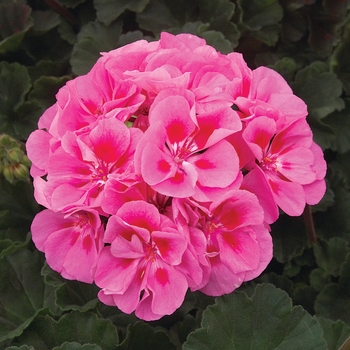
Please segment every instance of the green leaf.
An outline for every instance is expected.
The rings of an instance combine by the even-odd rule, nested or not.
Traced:
[[[0,186],[0,259],[14,250],[26,244],[30,238],[28,235],[31,223],[35,214],[38,210],[38,206],[33,197],[33,189],[31,184],[22,182],[18,182],[12,185],[6,181],[1,181]]]
[[[56,77],[50,76],[42,76],[34,82],[33,88],[28,97],[30,101],[31,100],[38,102],[43,108],[43,112],[49,107],[56,102],[55,96],[58,91],[67,81],[71,79],[69,76]]]
[[[45,283],[46,283],[57,288],[67,282],[59,273],[51,269],[47,263],[45,261],[44,265],[41,270],[41,275],[43,276]]]
[[[4,61],[0,63],[0,107],[1,105],[0,114],[0,120],[3,119],[4,120],[13,116],[14,112],[24,101],[26,95],[31,87],[28,71],[26,67],[17,63],[10,64]],[[0,126],[0,131],[2,129]]]
[[[350,179],[347,171],[347,167],[343,166],[342,163],[349,163],[350,156],[350,152],[340,156],[345,160],[343,161],[334,161],[328,165],[331,187],[334,193],[334,204],[324,213],[319,214],[315,212],[315,224],[322,237],[326,239],[336,236],[348,239],[350,230],[350,218],[349,214],[350,206]]]
[[[76,281],[68,281],[57,289],[56,293],[57,299],[57,305],[63,309],[61,310],[73,310],[86,311],[93,308],[97,305],[98,301],[97,294],[99,290],[97,286]]]
[[[305,225],[301,217],[290,217],[286,215],[281,215],[277,222],[273,224],[271,232],[273,240],[273,246],[274,256],[276,260],[282,263],[286,262],[292,259],[293,257],[300,256],[304,250],[309,244],[307,235]]]
[[[95,22],[90,22],[84,26],[82,28],[78,35],[78,41],[74,46],[70,62],[71,63],[73,72],[78,75],[86,74],[92,67],[100,56],[101,52],[109,51],[118,47],[118,44],[121,32],[121,22],[113,22],[110,26],[106,26],[96,20]]]
[[[7,52],[14,51],[18,49],[26,33],[31,27],[33,23],[31,16],[31,9],[28,5],[17,3],[8,3],[0,4],[0,24],[1,22],[0,31],[0,54],[3,54]]]
[[[238,0],[238,3],[243,11],[243,23],[247,26],[252,30],[260,30],[264,27],[276,24],[282,19],[283,13],[283,9],[276,0]]]
[[[276,288],[270,284],[258,285],[252,297],[248,298],[245,293],[237,292],[218,298],[215,305],[209,306],[204,313],[201,328],[190,334],[184,345],[183,350],[202,350],[217,349],[224,350],[257,349],[261,350],[276,349],[281,350],[300,349],[307,350],[326,349],[326,343],[322,336],[322,330],[316,319],[312,317],[300,306],[293,307],[291,300],[285,292]]]
[[[286,8],[282,23],[281,36],[284,41],[289,41],[296,42],[300,40],[304,36],[307,31],[308,23],[307,18],[298,11],[293,10],[293,8]],[[301,0],[303,6],[305,5],[305,1]]]
[[[327,64],[322,62],[313,62],[312,64],[297,72],[294,83],[292,85],[293,90],[298,96],[304,100],[308,107],[308,114],[309,112],[308,121],[318,121],[336,110],[342,110],[345,106],[344,102],[340,97],[342,93],[342,84],[335,74],[329,71],[329,68]]]
[[[321,326],[323,330],[323,338],[326,339],[328,345],[327,350],[339,350],[341,346],[344,342],[350,335],[350,327],[340,320],[334,321],[322,317],[318,317],[318,321]]]
[[[99,345],[93,344],[86,344],[82,345],[76,342],[66,342],[61,345],[61,346],[53,348],[53,350],[103,350]]]
[[[209,30],[209,25],[198,21],[196,22],[191,22],[187,23],[181,28],[173,28],[168,31],[174,34],[187,33],[196,35],[206,40],[206,44],[213,46],[217,50],[222,53],[227,53],[232,52],[233,48],[231,42],[224,37],[223,33],[213,30]]]
[[[170,339],[164,331],[157,331],[151,326],[144,322],[138,322],[133,325],[128,326],[127,335],[123,342],[119,345],[118,345],[116,349],[121,350],[140,350],[138,349],[147,350],[161,349],[164,350],[175,350],[175,345],[171,343]]]
[[[350,101],[349,99],[344,99],[345,103],[345,108],[340,111],[336,111],[327,116],[323,121],[326,124],[332,127],[336,136],[332,140],[330,147],[332,150],[341,153],[345,153],[350,151]]]
[[[39,118],[43,112],[43,108],[37,101],[33,100],[34,101],[26,101],[19,106],[13,119],[8,121],[4,126],[6,132],[22,140],[26,140],[31,132],[37,129],[37,125]]]
[[[0,260],[0,279],[2,282],[0,285],[0,342],[20,335],[26,327],[28,327],[35,317],[41,312],[48,312],[49,308],[54,309],[54,290],[51,286],[45,285],[40,272],[43,262],[42,255],[37,252],[33,253],[27,250],[21,250]]]
[[[242,12],[242,16],[241,18],[243,26],[246,30],[250,31],[250,35],[267,44],[268,45],[273,45],[277,42],[280,29],[279,23],[283,16],[283,10],[277,0],[238,0],[237,4],[238,4]]]
[[[26,345],[23,345],[19,347],[15,346],[11,346],[6,348],[6,350],[35,350],[34,348]]]
[[[294,289],[292,295],[293,304],[296,305],[301,305],[305,310],[311,314],[314,314],[314,302],[317,295],[317,291],[312,287],[304,283],[297,283],[294,285]]]
[[[250,298],[254,293],[255,289],[258,284],[267,283],[273,284],[274,286],[283,290],[290,295],[292,294],[293,287],[293,283],[287,276],[283,275],[279,275],[273,272],[269,273],[265,273],[260,276],[252,281],[245,282],[236,290],[238,291],[246,293]]]
[[[350,22],[344,28],[344,34],[342,40],[339,45],[335,48],[334,52],[330,57],[330,66],[332,71],[337,74],[338,78],[343,82],[344,88],[348,96],[350,96],[350,70],[348,58],[350,54]]]
[[[141,28],[152,32],[156,35],[160,33],[161,31],[165,31],[170,28],[177,28],[181,27],[180,21],[176,18],[174,16],[167,5],[161,0],[152,0],[146,7],[144,11],[136,15],[136,19],[138,23]]]
[[[98,345],[104,350],[114,350],[119,341],[117,330],[108,320],[98,318],[97,315],[87,312],[82,313],[77,311],[72,312],[64,315],[57,321],[48,315],[44,316],[38,316],[17,340],[21,343],[30,345],[41,350],[51,350],[56,346],[60,346],[65,342],[76,342],[82,344],[94,344]]]
[[[139,13],[142,12],[150,1],[151,0],[119,0],[117,3],[113,0],[94,0],[94,6],[97,11],[96,15],[98,20],[103,23],[107,26],[109,25],[116,19],[126,10],[128,10]]]
[[[171,329],[170,328],[169,334],[173,343],[178,346],[181,346],[186,340],[189,334],[194,331],[200,326],[199,321],[199,317],[197,318],[189,314],[186,314],[182,321],[177,322]]]
[[[318,292],[322,290],[326,284],[330,283],[331,281],[330,277],[326,272],[326,271],[321,268],[316,268],[310,272],[309,278],[310,284],[314,290],[318,291]]]
[[[338,277],[340,272],[340,268],[350,250],[350,248],[347,241],[338,237],[332,237],[329,241],[319,240],[318,243],[313,246],[317,265],[323,269],[327,274],[334,277]]]
[[[297,71],[297,65],[294,59],[289,57],[284,57],[278,61],[272,66],[269,67],[273,69],[283,76],[283,77],[287,82],[291,82],[294,78],[295,74]]]
[[[321,291],[317,297],[315,303],[315,310],[317,316],[321,316],[335,320],[339,319],[347,323],[350,327],[350,254],[348,254],[341,268],[340,273],[339,283],[331,283],[325,286]]]
[[[215,20],[219,20],[222,22],[231,20],[235,10],[235,4],[227,0],[219,0],[214,2],[206,0],[198,0],[198,6],[200,10],[200,14],[199,18],[204,22],[212,22]]]
[[[32,17],[34,22],[33,29],[36,31],[41,32],[45,32],[50,30],[54,28],[60,24],[61,20],[60,21],[60,17],[56,12],[50,11],[33,11],[32,13]]]
[[[33,83],[39,79],[43,76],[53,77],[57,77],[58,78],[64,76],[63,78],[68,77],[69,76],[65,75],[65,74],[68,69],[69,64],[66,62],[47,60],[40,60],[34,65],[36,66],[28,66],[28,72],[32,82]]]
[[[62,39],[66,41],[70,44],[73,45],[75,44],[77,40],[77,36],[74,30],[69,22],[64,20],[61,20],[61,22],[57,29]]]
[[[124,34],[121,34],[119,41],[119,46],[124,46],[131,43],[139,40],[144,39],[143,34],[141,31],[135,31],[131,32],[128,32]]]

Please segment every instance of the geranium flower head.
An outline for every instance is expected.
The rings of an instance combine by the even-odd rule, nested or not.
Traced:
[[[135,201],[125,204],[118,210],[117,214],[109,219],[104,240],[111,243],[111,247],[105,247],[99,261],[95,278],[97,284],[103,289],[99,294],[100,299],[108,304],[115,305],[128,314],[133,311],[142,318],[148,320],[158,319],[164,315],[173,313],[182,303],[188,287],[187,279],[184,267],[180,268],[187,246],[187,240],[177,231],[173,222],[168,218],[160,214],[156,207],[143,201]],[[192,267],[200,273],[201,271],[196,264]]]

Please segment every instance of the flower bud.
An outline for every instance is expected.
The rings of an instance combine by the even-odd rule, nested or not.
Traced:
[[[19,180],[25,181],[29,180],[29,172],[28,167],[20,163],[18,163],[12,167],[14,177]]]
[[[3,170],[3,174],[6,180],[12,184],[14,181],[14,174],[12,168],[8,163],[7,165],[5,165]]]
[[[17,148],[11,148],[7,153],[7,158],[9,161],[9,162],[13,164],[18,163],[21,161],[22,155],[24,153]]]
[[[5,146],[9,145],[10,141],[11,141],[11,137],[10,136],[6,134],[2,134],[1,136],[0,134],[0,145]]]
[[[29,167],[30,167],[32,163],[31,162],[27,156],[28,155],[23,154],[21,158],[20,163],[21,163],[26,166]]]

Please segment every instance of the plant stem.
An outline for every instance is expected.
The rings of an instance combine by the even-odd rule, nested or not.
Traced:
[[[78,26],[78,21],[76,17],[65,7],[60,4],[55,0],[45,0],[45,1],[51,8],[68,21],[74,25]]]
[[[311,207],[310,205],[306,204],[303,214],[304,222],[305,223],[308,235],[311,242],[316,244],[317,242],[317,238],[312,214]]]

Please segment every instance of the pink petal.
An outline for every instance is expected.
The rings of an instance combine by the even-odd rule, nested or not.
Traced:
[[[153,292],[152,309],[153,313],[161,315],[168,315],[173,313],[183,303],[186,292],[188,288],[188,284],[186,278],[182,273],[178,271],[172,266],[168,265],[165,263],[160,263],[158,264],[152,264],[151,266],[147,283],[148,288]]]
[[[291,216],[298,216],[302,214],[305,206],[305,193],[301,184],[285,181],[284,181],[275,176],[273,178],[270,174],[268,177],[268,182],[272,190],[273,195],[276,202],[279,207],[287,214]]]
[[[158,250],[160,255],[164,261],[172,265],[177,265],[181,263],[182,257],[187,247],[187,243],[186,239],[179,234],[169,232],[155,231],[152,234],[152,239]]]
[[[152,186],[153,189],[164,195],[169,196],[180,198],[184,198],[193,195],[195,191],[194,189],[198,178],[198,174],[196,170],[193,165],[189,163],[184,161],[181,165],[180,169],[177,171],[173,177],[165,179],[165,180],[157,184]]]
[[[274,222],[278,219],[279,213],[278,207],[274,199],[271,188],[268,183],[266,178],[263,172],[260,167],[257,166],[244,176],[241,188],[249,191],[256,195],[258,199],[260,204],[264,210],[264,221],[270,224]]]
[[[258,243],[259,247],[259,263],[257,268],[246,272],[244,279],[246,281],[251,280],[259,276],[265,269],[270,262],[273,256],[273,245],[272,238],[267,228],[262,225],[252,227],[256,234],[256,239]]]
[[[147,277],[148,273],[144,266],[140,264],[135,272],[134,277],[130,284],[128,286],[124,293],[113,294],[113,300],[116,306],[122,311],[128,314],[136,310],[140,304],[141,293],[145,283],[144,281]],[[147,292],[145,290],[143,298]]]
[[[242,190],[227,193],[227,199],[220,203],[213,203],[211,210],[213,212],[215,220],[218,220],[225,230],[232,231],[243,226],[261,224],[263,221],[263,210],[259,204],[257,198],[250,192]]]
[[[43,171],[43,176],[47,171],[47,166],[50,153],[50,140],[52,139],[52,135],[42,130],[36,130],[30,134],[26,143],[27,154],[29,158],[36,167]]]
[[[131,259],[117,258],[112,255],[109,246],[105,246],[107,247],[103,248],[99,257],[95,274],[95,281],[98,286],[113,293],[119,294],[123,294],[127,290],[129,286],[132,282],[137,272],[137,268],[139,264],[139,259]]]
[[[247,271],[257,269],[259,262],[259,247],[254,234],[251,228],[242,228],[229,232],[223,232],[217,235],[217,239],[219,244],[221,262],[227,265],[236,274]]]
[[[73,226],[74,220],[73,218],[65,218],[63,214],[54,212],[50,210],[46,209],[37,214],[34,218],[31,226],[32,238],[36,246],[39,250],[44,251],[44,244],[47,239],[53,232],[62,230],[66,232],[70,230],[69,223]]]
[[[272,119],[265,117],[260,117],[251,121],[247,126],[242,135],[244,140],[246,141],[257,159],[261,161],[263,152],[267,149],[271,140],[276,132],[276,123]]]
[[[129,130],[124,123],[114,118],[110,118],[101,120],[95,128],[91,132],[89,136],[93,146],[93,149],[97,157],[98,158],[107,163],[112,163],[117,161],[126,151],[130,144],[130,134]]]
[[[220,257],[216,256],[217,257],[210,258],[211,268],[211,272],[209,280],[207,284],[199,290],[203,293],[210,296],[219,296],[230,293],[241,285],[243,281],[241,276],[235,274],[231,269],[221,262]]]
[[[310,205],[314,205],[318,204],[323,197],[326,191],[326,183],[324,179],[320,180],[317,180],[310,184],[306,185],[303,186],[303,187],[305,194],[306,202]]]
[[[223,140],[210,147],[203,153],[199,155],[193,156],[189,159],[194,166],[195,166],[198,173],[198,181],[202,186],[223,188],[229,186],[237,177],[239,170],[239,162],[237,154],[231,144],[224,140]]]
[[[137,317],[146,321],[152,321],[157,320],[164,316],[165,315],[159,314],[157,314],[152,311],[153,295],[152,291],[146,288],[143,292],[144,292],[142,298],[136,308],[135,313]]]
[[[150,233],[151,232],[159,229],[160,223],[160,215],[158,209],[153,205],[142,200],[139,200],[127,203],[126,203],[118,210],[117,215],[119,217],[123,220],[123,222],[134,229],[139,228],[146,230]],[[145,239],[147,243],[149,239]]]
[[[111,247],[111,251],[112,255],[118,258],[133,259],[140,259],[144,258],[145,254],[143,248],[142,242],[141,242],[139,237],[135,234],[133,234],[130,241],[129,241],[122,237],[118,235],[113,241]]]
[[[241,130],[242,124],[239,117],[236,112],[229,108],[220,108],[198,116],[197,117],[199,129],[195,136],[195,141],[199,149],[207,148],[211,146],[230,135],[236,132]]]
[[[141,173],[146,183],[152,186],[160,183],[161,182],[174,176],[177,170],[177,166],[174,161],[172,156],[160,149],[154,144],[149,142],[145,146],[142,153],[141,166]]]
[[[150,111],[149,118],[151,124],[156,122],[161,121],[165,127],[168,140],[172,144],[178,143],[185,140],[195,129],[195,125],[191,118],[191,109],[190,102],[185,97],[176,95],[164,96],[164,93],[158,95]]]
[[[300,147],[296,147],[278,156],[277,168],[279,172],[291,181],[296,182],[302,184],[308,184],[313,182],[316,178],[315,174],[311,167],[314,161],[314,156],[310,149]]]

